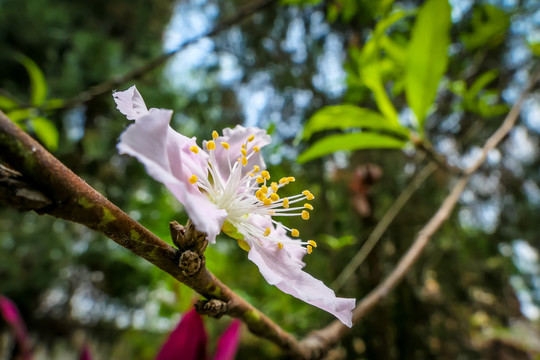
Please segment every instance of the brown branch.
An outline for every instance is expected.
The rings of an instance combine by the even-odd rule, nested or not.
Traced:
[[[108,93],[125,83],[139,78],[167,62],[173,56],[188,46],[197,42],[204,38],[211,37],[239,23],[248,17],[273,3],[277,2],[277,0],[260,0],[251,3],[238,10],[235,15],[217,25],[212,29],[183,43],[176,49],[166,53],[162,54],[143,65],[121,76],[94,86],[74,97],[65,101],[63,108],[70,108],[89,101],[93,98],[100,95]]]
[[[430,162],[417,174],[409,184],[401,193],[378,223],[358,252],[336,278],[332,285],[333,291],[337,291],[345,284],[367,257],[394,219],[414,193],[424,182],[427,178],[438,166],[434,162]]]
[[[472,174],[480,168],[486,159],[489,151],[493,149],[506,137],[517,121],[522,105],[529,93],[540,78],[540,66],[532,75],[528,85],[523,91],[519,99],[514,105],[499,128],[495,132],[485,143],[482,149],[481,156],[470,167],[465,170],[465,174],[458,180],[437,211],[417,235],[411,246],[386,279],[362,299],[358,303],[353,312],[353,323],[357,323],[361,319],[372,309],[382,301],[399,283],[419,258],[431,238],[451,214],[462,193],[465,189]],[[324,328],[313,332],[302,341],[301,345],[310,349],[315,352],[330,348],[351,330],[338,321],[334,321]]]
[[[305,358],[304,351],[294,337],[283,330],[262,313],[236,294],[205,268],[204,260],[195,272],[187,259],[185,264],[180,263],[182,259],[191,256],[188,252],[194,252],[201,256],[204,249],[197,244],[175,237],[174,242],[182,246],[181,252],[160,239],[109,201],[72,172],[27,134],[14,124],[0,110],[0,159],[12,168],[3,172],[12,176],[20,174],[21,182],[25,187],[43,195],[44,202],[33,208],[38,214],[47,214],[84,225],[105,235],[130,251],[148,261],[190,287],[208,299],[217,299],[227,304],[226,314],[242,319],[247,325],[250,331],[273,342],[283,349],[298,357]],[[17,205],[12,196],[5,192],[0,191],[0,200],[10,205]],[[188,226],[186,232],[181,234],[189,238],[194,236]]]

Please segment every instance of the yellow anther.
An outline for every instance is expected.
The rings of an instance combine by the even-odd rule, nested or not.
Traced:
[[[244,156],[243,156],[241,160],[243,166],[246,166],[248,162],[247,158]]]
[[[267,227],[263,234],[264,237],[265,235],[265,237],[269,235],[271,231],[272,230],[268,227]]]
[[[263,194],[267,194],[268,192],[268,187],[264,185],[260,188],[260,190]]]
[[[218,135],[217,131],[214,130],[212,133],[212,137],[214,140],[218,138],[219,135]]]
[[[224,148],[228,150],[230,147],[230,145],[226,142],[221,142],[221,144],[223,147]]]
[[[241,152],[243,156],[247,156],[247,151],[245,149],[241,149]]]
[[[286,177],[284,177],[279,180],[279,184],[286,184],[288,181]]]
[[[258,199],[262,201],[262,200],[264,197],[264,195],[261,190],[257,190],[255,194],[257,199]]]
[[[244,149],[245,149],[246,145],[244,144],[242,144],[241,148]]]
[[[291,235],[294,237],[298,237],[299,235],[299,231],[296,229],[292,229],[291,231]]]
[[[270,199],[273,201],[278,201],[279,199],[280,198],[278,194],[274,193],[273,193],[270,195]]]
[[[301,193],[304,195],[305,195],[307,200],[313,200],[315,198],[313,194],[308,190],[305,190]]]
[[[310,210],[313,210],[313,206],[311,204],[307,203],[306,204],[305,202],[304,207]]]
[[[304,210],[303,210],[301,214],[302,219],[307,220],[308,220],[310,216],[308,211]]]
[[[250,174],[249,172],[249,176],[252,177],[255,175],[252,171]]]
[[[313,240],[309,240],[308,243],[309,245],[315,248],[317,247],[317,243]]]
[[[278,247],[280,250],[283,249],[284,245],[280,242],[278,242]]]
[[[206,144],[207,150],[215,150],[216,146],[214,141],[208,141]]]
[[[313,249],[311,245],[307,245],[307,253],[310,254],[312,253]]]
[[[275,192],[277,192],[279,188],[276,182],[272,182],[271,185],[272,190]]]
[[[265,170],[261,172],[261,176],[266,179],[269,180],[270,178],[270,173],[267,171]]]
[[[287,182],[294,182],[295,180],[295,178],[293,177],[287,177]]]
[[[253,170],[254,173],[256,173],[260,171],[260,167],[258,165],[254,165]]]
[[[191,184],[195,184],[196,183],[198,179],[196,175],[192,175],[189,179],[189,181]]]
[[[287,209],[288,207],[289,209],[289,200],[288,198],[284,198],[283,201],[283,207]]]
[[[263,204],[267,206],[270,205],[271,205],[272,202],[271,199],[267,198],[264,198],[263,203]]]
[[[250,135],[248,138],[248,142],[250,142],[254,140],[255,136],[254,134]]]
[[[259,152],[260,150],[261,149],[257,146],[254,146],[253,149],[254,152]]]
[[[256,183],[261,183],[261,184],[265,182],[263,181],[265,181],[263,177],[259,176],[260,177],[257,177],[256,181],[258,182]]]
[[[196,146],[192,146],[188,149],[191,151],[196,154],[198,154],[198,152],[199,148]]]

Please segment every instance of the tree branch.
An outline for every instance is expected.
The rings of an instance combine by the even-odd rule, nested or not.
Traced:
[[[70,108],[89,101],[94,97],[110,92],[126,82],[134,80],[139,78],[151,71],[162,65],[176,54],[188,46],[197,42],[204,38],[211,37],[239,23],[248,17],[277,1],[278,0],[260,0],[251,3],[238,10],[235,15],[215,26],[214,28],[183,43],[176,49],[161,55],[149,61],[145,64],[123,75],[94,86],[74,97],[64,102],[63,108]]]
[[[540,67],[538,67],[531,77],[529,83],[518,100],[513,106],[501,125],[485,143],[480,156],[464,173],[456,183],[437,211],[424,227],[420,230],[411,246],[386,279],[362,299],[358,303],[353,312],[353,323],[357,323],[361,319],[396,287],[415,263],[433,235],[449,217],[470,179],[471,175],[479,169],[486,159],[489,151],[493,149],[506,137],[517,121],[522,105],[529,93],[540,78]],[[301,345],[310,349],[314,352],[330,348],[351,330],[338,321],[334,321],[324,328],[313,332],[302,341]]]
[[[35,211],[40,214],[47,214],[84,225],[105,235],[120,245],[148,261],[190,287],[208,299],[217,299],[227,304],[226,314],[242,319],[247,325],[250,331],[273,342],[283,349],[299,357],[303,357],[304,351],[294,337],[283,330],[262,313],[236,294],[205,268],[204,263],[194,272],[181,264],[182,256],[193,249],[200,255],[204,249],[187,242],[183,251],[179,251],[156,236],[109,201],[72,172],[34,140],[11,121],[0,110],[0,159],[13,169],[2,167],[1,179],[16,176],[18,181],[26,188],[42,196],[40,203],[33,207],[28,203],[21,207],[16,197],[0,188],[0,200],[11,206]],[[174,243],[183,243],[177,237]]]

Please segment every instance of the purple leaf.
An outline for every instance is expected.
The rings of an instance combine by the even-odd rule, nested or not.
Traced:
[[[21,356],[23,360],[29,360],[32,358],[30,344],[25,325],[23,320],[19,313],[16,305],[9,299],[1,295],[0,296],[0,313],[4,319],[11,327],[19,344]]]
[[[156,359],[157,360],[206,360],[206,353],[207,337],[201,317],[193,309],[184,315],[179,323],[162,347]]]
[[[234,320],[231,324],[222,335],[219,340],[216,349],[214,360],[234,360],[238,347],[240,335],[241,320]]]

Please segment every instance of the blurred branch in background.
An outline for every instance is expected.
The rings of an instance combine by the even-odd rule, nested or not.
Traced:
[[[392,271],[380,284],[359,302],[353,312],[353,322],[356,323],[378,304],[396,287],[419,258],[431,238],[435,233],[448,218],[466,187],[473,173],[479,169],[485,161],[490,150],[494,149],[500,142],[508,134],[515,124],[519,116],[523,104],[540,77],[540,67],[533,72],[527,85],[501,125],[485,143],[480,156],[473,164],[466,169],[465,174],[458,180],[437,211],[424,227],[419,231],[411,246]],[[315,348],[320,347],[324,349],[338,342],[350,330],[338,321],[335,321],[323,329],[314,332],[303,341],[308,346]]]
[[[197,42],[204,38],[211,37],[239,23],[248,17],[270,5],[277,2],[277,0],[262,0],[253,2],[239,9],[235,15],[217,25],[209,31],[184,42],[174,50],[165,53],[149,61],[145,64],[123,75],[94,86],[80,94],[72,98],[65,101],[63,105],[64,108],[70,108],[89,101],[93,98],[100,95],[108,93],[115,89],[119,86],[129,81],[137,79],[162,65],[179,52],[188,46]]]

